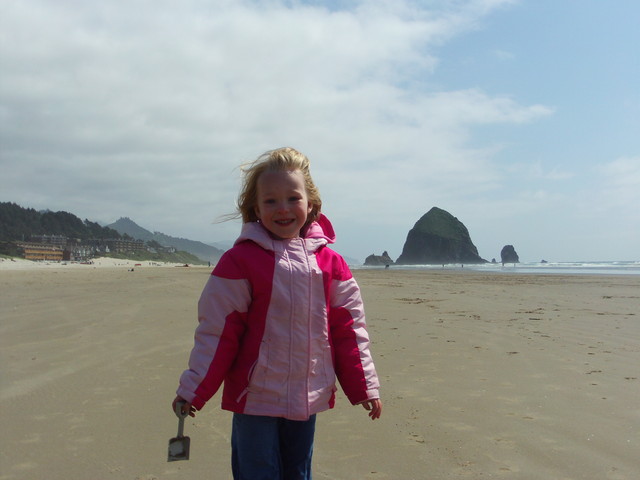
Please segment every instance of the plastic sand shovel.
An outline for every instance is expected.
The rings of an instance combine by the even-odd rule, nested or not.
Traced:
[[[190,438],[183,435],[184,425],[184,419],[187,417],[188,413],[182,413],[182,406],[186,403],[182,402],[177,402],[175,412],[179,420],[177,437],[170,439],[168,447],[168,462],[174,461],[185,460],[189,460]]]

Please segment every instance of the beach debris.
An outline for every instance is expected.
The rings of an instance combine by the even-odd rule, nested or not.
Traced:
[[[175,413],[179,420],[178,427],[177,437],[172,438],[169,440],[168,451],[168,462],[184,460],[189,460],[190,442],[190,437],[184,436],[183,432],[184,428],[184,420],[189,413],[182,413],[182,407],[186,402],[176,402]]]

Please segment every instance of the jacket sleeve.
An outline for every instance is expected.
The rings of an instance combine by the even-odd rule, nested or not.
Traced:
[[[369,338],[366,326],[364,309],[359,287],[345,265],[346,273],[333,279],[330,291],[329,325],[334,354],[336,375],[345,394],[352,404],[357,404],[367,400],[379,398],[379,381],[371,355]]]
[[[228,251],[220,260],[204,288],[198,303],[198,325],[195,332],[194,345],[189,358],[189,368],[182,373],[177,394],[194,405],[199,410],[217,392],[237,355],[240,341],[246,326],[246,317],[250,302],[250,283],[242,274],[241,270],[234,261]]]

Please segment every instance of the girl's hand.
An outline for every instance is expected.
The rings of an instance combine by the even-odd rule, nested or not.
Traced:
[[[172,410],[175,414],[176,406],[177,402],[184,402],[184,405],[182,407],[182,412],[183,414],[188,413],[189,416],[194,417],[195,417],[196,408],[191,405],[191,404],[181,397],[180,396],[176,396],[172,403]]]
[[[373,400],[368,400],[361,403],[365,410],[369,411],[369,417],[373,420],[380,418],[382,411],[382,403],[380,399],[371,399]]]

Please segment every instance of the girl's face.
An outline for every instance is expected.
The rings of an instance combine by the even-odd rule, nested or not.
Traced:
[[[291,239],[299,236],[300,229],[303,227],[312,208],[307,196],[303,174],[299,169],[292,171],[268,171],[261,174],[257,182],[257,203],[254,211],[261,222],[277,239]]]

